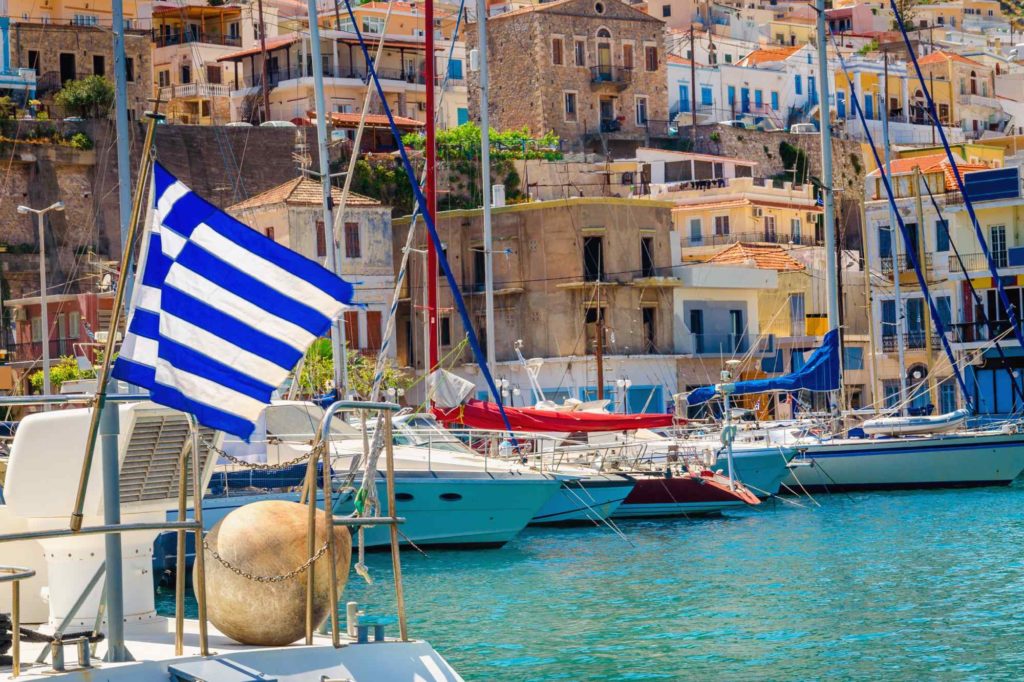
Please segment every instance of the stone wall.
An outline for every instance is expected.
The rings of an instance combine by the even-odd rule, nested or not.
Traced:
[[[37,53],[38,63],[34,65],[38,73],[37,94],[42,100],[47,98],[61,87],[61,55],[73,55],[75,78],[79,79],[99,73],[98,67],[102,66],[102,75],[113,82],[114,66],[112,32],[104,28],[51,24],[16,23],[11,26],[11,59],[13,68],[30,68],[30,52]],[[143,31],[127,31],[126,36],[126,55],[133,63],[127,90],[130,115],[139,119],[147,107],[147,101],[153,94],[152,48],[150,33]]]
[[[488,21],[491,126],[497,129],[528,127],[539,135],[554,130],[570,148],[581,148],[583,136],[600,130],[600,99],[611,99],[614,104],[614,115],[622,121],[619,136],[644,137],[647,128],[636,123],[636,96],[647,97],[647,120],[664,121],[668,119],[667,77],[663,44],[664,22],[616,0],[576,0],[570,3],[539,7],[534,11],[497,16]],[[608,82],[592,83],[592,68],[599,64],[599,44],[609,44]],[[468,79],[470,117],[479,121],[478,72],[469,72]],[[644,48],[648,44],[658,48],[657,68],[651,72],[645,69]],[[576,93],[576,121],[565,120],[565,92]],[[552,37],[562,39],[562,65],[552,64]],[[585,42],[586,66],[577,66],[575,60],[575,40]],[[633,68],[623,69],[623,43],[633,46]],[[476,48],[476,30],[467,30],[467,51]],[[598,33],[605,31],[611,36],[598,38]]]

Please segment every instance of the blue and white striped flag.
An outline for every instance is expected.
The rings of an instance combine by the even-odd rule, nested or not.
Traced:
[[[262,235],[200,198],[159,164],[154,164],[153,183],[154,201],[149,239],[144,245],[134,299],[134,312],[111,376],[150,390],[152,401],[195,415],[200,423],[248,439],[264,406],[314,340],[327,332],[333,320],[353,298],[353,287],[316,263]]]

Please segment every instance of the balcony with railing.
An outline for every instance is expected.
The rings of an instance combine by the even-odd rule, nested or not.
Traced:
[[[241,47],[241,36],[226,35],[219,32],[208,32],[202,31],[196,32],[189,30],[181,31],[164,32],[153,30],[153,40],[157,48],[198,43],[231,47]]]
[[[824,243],[815,237],[812,225],[811,234],[802,233],[794,235],[787,232],[779,231],[766,232],[764,231],[737,233],[702,235],[698,238],[685,238],[680,241],[683,248],[694,247],[721,246],[734,244],[739,242],[748,243],[762,243],[786,245],[790,244],[804,246],[818,246]]]
[[[1016,338],[1011,329],[1011,323],[1006,320],[993,320],[986,322],[965,322],[948,325],[952,342],[966,344],[988,342],[996,339],[1014,342]]]
[[[910,350],[920,350],[926,348],[930,339],[932,349],[940,349],[940,341],[938,335],[933,332],[931,334],[921,331],[904,332],[903,339],[904,348]],[[898,338],[895,334],[886,333],[882,337],[882,346],[883,352],[889,353],[897,351],[899,347]]]
[[[988,271],[989,267],[988,260],[984,253],[974,253],[972,254],[960,254],[959,259],[954,255],[951,255],[949,259],[949,268],[951,274],[958,274],[965,275],[971,273]],[[1004,268],[1009,266],[1009,252],[1005,250],[991,252],[992,259],[997,268]]]
[[[689,345],[688,352],[700,356],[720,356],[729,357],[749,354],[754,355],[762,355],[776,352],[775,335],[757,335],[724,333],[710,334],[691,334],[689,336]]]
[[[606,65],[599,65],[590,68],[590,80],[591,86],[595,89],[610,89],[614,91],[620,91],[629,86],[632,78],[632,69],[628,68]]]
[[[908,254],[900,254],[896,259],[900,272],[908,272],[913,271],[913,266]],[[894,260],[892,256],[880,258],[880,267],[883,275],[892,275],[894,270]],[[918,257],[919,264],[923,267],[925,271],[930,270],[932,266],[932,254],[928,253],[924,255],[923,263]]]
[[[25,363],[40,362],[43,354],[43,342],[31,342],[16,343],[8,347],[8,360],[12,362]],[[52,362],[63,356],[69,356],[74,354],[74,344],[79,341],[70,339],[50,339],[49,344],[49,354]]]
[[[406,83],[423,85],[426,81],[422,73],[415,69],[408,69],[380,68],[375,70],[381,81],[401,81]],[[369,80],[368,72],[364,67],[340,65],[336,66],[326,65],[323,72],[324,78],[358,79],[365,83]],[[312,71],[304,66],[297,65],[290,68],[280,69],[271,69],[268,73],[268,81],[272,87],[284,81],[313,77]],[[241,88],[259,87],[260,76],[258,72],[251,82],[244,83]]]
[[[206,83],[189,83],[159,87],[160,100],[166,102],[176,98],[206,98],[210,99],[214,98],[229,97],[230,89],[229,85]]]

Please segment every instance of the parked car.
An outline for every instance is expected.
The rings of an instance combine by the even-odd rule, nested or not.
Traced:
[[[739,120],[728,120],[726,121],[720,121],[719,124],[720,125],[743,129],[747,129],[748,125],[744,122]]]
[[[233,121],[225,124],[225,127],[253,127],[252,123],[247,122],[243,121]]]
[[[279,120],[271,120],[269,121],[265,121],[260,124],[260,127],[268,127],[291,128],[296,128],[297,126],[293,123],[289,121]]]
[[[811,123],[799,123],[791,126],[789,132],[793,134],[816,134],[819,132],[816,126]]]

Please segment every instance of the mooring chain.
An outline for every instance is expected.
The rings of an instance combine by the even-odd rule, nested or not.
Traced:
[[[233,456],[204,439],[203,444],[210,450],[234,464],[247,469],[262,471],[268,471],[283,470],[306,461],[315,454],[319,455],[322,451],[320,446],[315,447],[305,454],[283,463],[277,464],[268,464],[248,462]]]
[[[327,552],[328,548],[326,541],[315,554],[300,566],[283,575],[271,576],[260,576],[249,573],[241,569],[222,557],[208,545],[206,538],[203,538],[203,548],[219,563],[239,576],[248,580],[260,583],[277,583],[292,579],[300,575]]]

